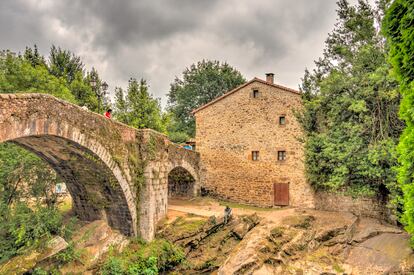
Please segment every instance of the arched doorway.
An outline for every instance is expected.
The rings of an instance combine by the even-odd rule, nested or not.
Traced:
[[[171,170],[168,175],[168,198],[188,198],[194,196],[196,180],[195,179],[188,170],[180,166],[178,166]]]

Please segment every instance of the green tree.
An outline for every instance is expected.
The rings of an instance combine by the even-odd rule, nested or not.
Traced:
[[[56,77],[50,74],[46,66],[41,64],[33,67],[31,63],[23,58],[18,57],[11,53],[3,51],[0,55],[0,92],[3,93],[29,92],[36,93],[47,93],[70,102],[76,103],[76,99],[71,93],[66,84],[65,80]]]
[[[187,133],[183,131],[179,131],[180,122],[179,122],[174,114],[169,110],[163,113],[163,124],[165,125],[168,136],[171,141],[177,143],[183,143],[189,140],[191,138],[190,137]]]
[[[88,81],[88,77],[84,77],[82,73],[83,72],[77,72],[73,81],[69,84],[69,88],[76,100],[79,105],[88,107],[88,109],[94,111],[98,111],[98,101],[99,99],[96,94],[93,90],[90,83]]]
[[[2,143],[0,146],[0,201],[9,206],[19,200],[32,198],[36,198],[39,203],[43,203],[53,208],[56,201],[56,195],[53,190],[55,184],[58,180],[57,174],[42,159],[30,152],[12,143]]]
[[[103,84],[107,82],[102,80],[97,70],[96,70],[93,66],[91,71],[87,73],[86,77],[84,80],[85,85],[90,87],[90,91],[91,91],[90,97],[94,98],[94,102],[88,102],[90,103],[85,105],[90,106],[91,106],[93,111],[100,111],[108,109],[111,106],[110,101],[106,92],[107,91],[103,89]],[[91,82],[92,82],[96,83],[94,87],[91,86]],[[97,105],[96,106],[93,104],[97,103]]]
[[[414,1],[410,0],[395,0],[387,10],[383,23],[383,30],[388,39],[390,47],[389,54],[389,59],[400,84],[400,91],[403,97],[400,108],[400,117],[406,122],[406,126],[401,137],[398,147],[399,157],[398,182],[403,192],[403,207],[402,222],[406,225],[406,229],[413,237],[414,235],[414,139],[414,44]],[[414,245],[414,237],[411,238]]]
[[[162,119],[160,104],[158,99],[155,99],[149,94],[147,82],[143,79],[138,82],[135,78],[130,78],[126,96],[121,88],[116,89],[115,110],[114,115],[117,120],[136,128],[150,128],[161,132],[165,132],[165,130]]]
[[[69,84],[74,80],[77,73],[83,73],[83,69],[84,65],[81,60],[81,58],[77,56],[73,53],[68,50],[64,50],[59,47],[51,46],[49,57],[49,70],[51,74],[57,77],[62,77],[66,79]]]
[[[98,111],[98,104],[102,106],[105,99],[104,97],[98,97],[90,83],[91,79],[95,78],[98,87],[100,87],[103,82],[95,68],[92,68],[91,72],[84,74],[84,65],[80,57],[68,50],[61,49],[60,47],[56,47],[52,44],[49,57],[49,70],[50,74],[58,78],[62,78],[66,80],[67,86],[75,98],[79,105],[86,106],[93,111]]]
[[[116,86],[115,91],[115,116],[117,120],[122,122],[126,124],[129,124],[130,114],[129,116],[127,97],[126,99],[125,93],[122,88]]]
[[[176,124],[176,128],[175,132],[183,132],[194,138],[195,132],[195,122],[193,117],[191,111],[205,104],[232,89],[246,82],[245,78],[241,74],[241,73],[226,63],[221,63],[218,61],[203,60],[185,69],[181,79],[177,78],[172,82],[168,96],[169,102],[169,109],[175,117]]]
[[[396,163],[396,146],[403,124],[398,118],[398,107],[400,100],[397,83],[389,72],[390,68],[386,61],[386,47],[384,39],[375,27],[381,13],[379,8],[372,8],[365,0],[359,0],[357,6],[352,6],[345,0],[339,0],[338,5],[338,20],[332,33],[328,36],[323,56],[315,62],[317,68],[311,73],[306,70],[301,87],[304,106],[304,112],[298,116],[305,132],[305,160],[307,177],[312,185],[317,189],[333,191],[345,191],[354,195],[374,195],[387,187],[391,190],[395,189],[395,174],[393,167]]]
[[[38,51],[37,45],[35,44],[33,49],[29,47],[26,47],[25,51],[23,56],[25,60],[29,61],[33,67],[34,67],[38,65],[46,65],[45,59],[44,58]]]

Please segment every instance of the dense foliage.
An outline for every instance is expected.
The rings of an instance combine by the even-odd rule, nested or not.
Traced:
[[[62,223],[62,216],[56,208],[57,196],[54,190],[55,184],[60,181],[56,173],[42,159],[22,148],[11,143],[0,144],[0,261],[4,261],[10,257],[22,252],[26,249],[45,241],[49,236],[57,234],[64,234],[65,227]],[[94,77],[97,81],[101,81],[96,70],[85,73],[80,58],[68,51],[52,46],[48,60],[39,53],[35,45],[34,49],[27,47],[23,55],[17,55],[9,51],[0,51],[0,93],[14,93],[27,92],[46,93],[73,103],[87,106],[90,110],[97,110],[98,100],[89,83],[90,78]]]
[[[164,240],[155,240],[149,243],[146,243],[136,240],[120,254],[110,256],[101,268],[101,274],[106,275],[117,275],[138,274],[153,275],[170,271],[176,266],[184,262],[185,260],[185,255],[181,248],[177,247],[169,242]]]
[[[42,203],[52,207],[56,201],[56,195],[53,191],[54,184],[58,181],[57,174],[41,159],[35,155],[16,145],[9,143],[0,144],[0,202],[8,206],[24,199],[35,199],[38,203]]]
[[[323,56],[315,62],[317,68],[312,72],[306,71],[301,88],[303,92],[304,112],[298,116],[305,132],[305,151],[307,176],[311,184],[317,189],[333,191],[344,191],[353,195],[371,195],[388,188],[394,191],[396,174],[393,169],[397,161],[396,146],[403,124],[398,118],[398,108],[400,100],[397,82],[390,73],[390,67],[386,61],[386,46],[377,26],[382,14],[380,7],[372,8],[365,0],[359,0],[357,6],[351,6],[347,0],[339,0],[337,9],[338,19],[334,29],[327,38]]]
[[[3,93],[29,92],[44,93],[48,93],[54,96],[58,97],[73,103],[75,102],[75,98],[70,91],[66,82],[62,79],[60,79],[50,74],[45,64],[37,64],[33,66],[31,61],[27,60],[23,57],[18,57],[8,52],[0,52],[0,92]]]
[[[45,163],[40,158],[13,144],[6,143],[0,145],[0,215],[1,219],[0,226],[0,262],[5,260],[44,240],[53,234],[63,234],[62,218],[56,207],[56,194],[53,190],[54,184],[58,180],[55,172]]]
[[[241,73],[226,63],[221,63],[217,61],[204,60],[185,69],[181,79],[177,78],[171,85],[168,96],[169,100],[169,109],[174,116],[174,125],[175,131],[169,131],[173,135],[177,135],[173,132],[184,132],[189,136],[194,137],[195,133],[195,123],[191,111],[205,104],[228,91],[244,83],[245,80]]]
[[[117,88],[115,94],[115,118],[119,121],[134,127],[137,128],[150,128],[161,132],[165,131],[159,100],[155,99],[149,94],[147,82],[143,79],[138,82],[135,78],[130,78],[126,94],[121,88]]]
[[[406,128],[401,136],[398,148],[399,154],[398,182],[403,191],[403,210],[402,221],[406,226],[407,231],[414,236],[414,1],[410,0],[395,0],[387,10],[383,23],[383,29],[388,39],[390,47],[389,57],[401,86],[400,91],[403,97],[400,109],[400,115],[406,124]]]
[[[0,215],[2,219],[0,225],[0,263],[17,254],[23,252],[27,249],[45,242],[50,236],[59,234],[61,235],[65,235],[65,228],[62,222],[63,221],[62,216],[55,207],[47,207],[40,205],[29,207],[25,202],[17,202],[12,209],[3,203],[0,203]]]

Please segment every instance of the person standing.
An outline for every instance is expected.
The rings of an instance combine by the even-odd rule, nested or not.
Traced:
[[[104,116],[109,119],[111,119],[111,115],[112,111],[113,110],[109,109],[105,112]]]
[[[232,209],[228,206],[226,206],[224,212],[224,224],[227,224],[228,223],[232,216]]]

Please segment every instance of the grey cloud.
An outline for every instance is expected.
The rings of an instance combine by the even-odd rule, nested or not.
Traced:
[[[186,32],[196,28],[203,22],[203,18],[207,16],[209,10],[215,6],[217,0],[209,1],[174,0],[170,1],[118,1],[114,0],[104,1],[83,1],[79,0],[75,1],[70,0],[61,2],[57,7],[58,10],[63,12],[75,4],[76,10],[82,10],[82,13],[72,12],[68,14],[63,13],[63,17],[68,25],[77,25],[82,28],[89,28],[96,24],[101,24],[100,31],[96,33],[95,42],[100,45],[106,45],[112,48],[124,45],[126,43],[149,43],[160,38],[166,38],[178,32]]]
[[[27,45],[37,44],[45,55],[52,43],[68,49],[82,56],[88,67],[94,66],[113,87],[126,85],[129,77],[143,77],[149,80],[152,92],[166,103],[165,95],[169,87],[169,83],[188,66],[204,58],[226,61],[237,68],[248,78],[256,76],[262,77],[265,71],[274,71],[281,83],[296,88],[300,81],[305,67],[311,67],[314,59],[320,56],[327,33],[332,29],[335,18],[335,1],[331,0],[228,0],[224,1],[214,0],[203,1],[187,0],[162,0],[158,1],[112,0],[64,0],[60,1],[48,0],[2,0],[0,4],[0,48],[21,51]]]

